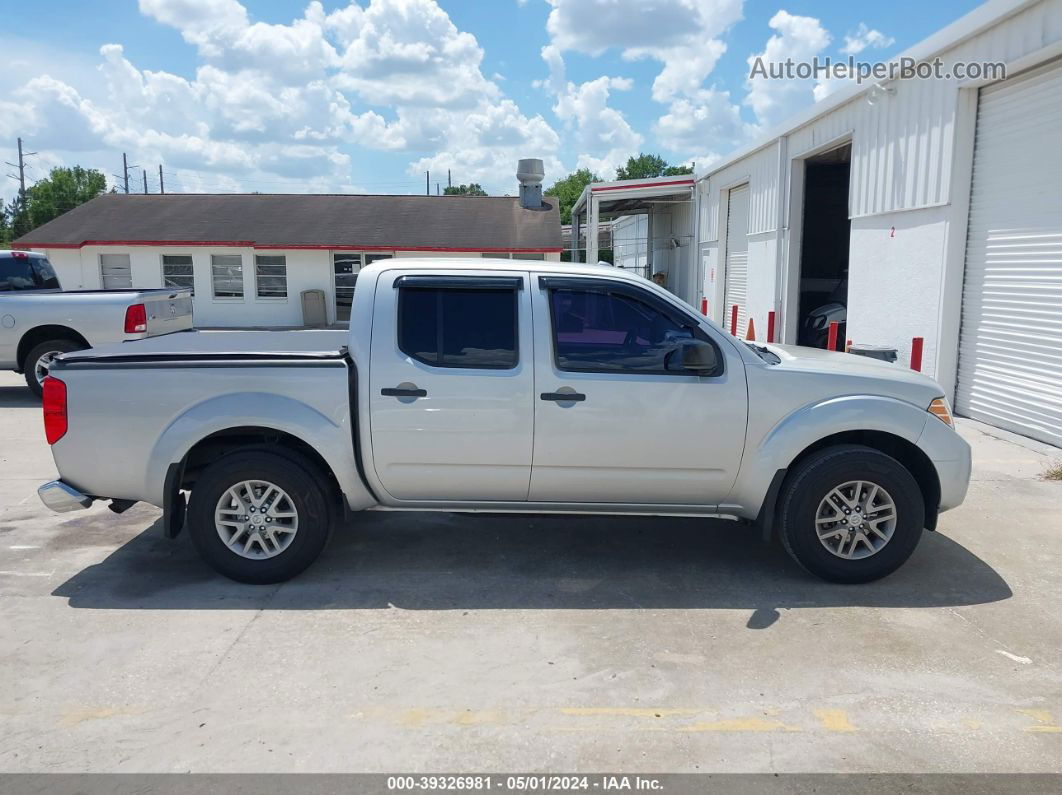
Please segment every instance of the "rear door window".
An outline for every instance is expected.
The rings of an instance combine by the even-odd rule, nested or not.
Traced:
[[[517,365],[517,293],[515,289],[479,289],[415,287],[401,286],[399,295],[398,342],[401,351],[423,363],[440,367],[483,369],[511,369]]]
[[[0,257],[0,291],[14,291],[40,289],[37,276],[33,268],[29,257],[9,257]]]

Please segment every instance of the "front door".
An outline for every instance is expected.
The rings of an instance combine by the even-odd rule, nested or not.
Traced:
[[[735,481],[743,450],[747,416],[746,384],[743,363],[732,345],[701,325],[696,316],[647,289],[621,280],[536,276],[533,289],[536,335],[535,439],[530,501],[715,506],[726,497]],[[712,343],[723,365],[718,375],[702,376],[675,369],[670,353],[689,336]]]
[[[440,501],[526,501],[531,471],[534,376],[530,294],[526,272],[492,276],[458,270],[428,275],[398,269],[382,273],[377,283],[372,333],[370,373],[372,459],[377,477],[387,493],[397,500]]]

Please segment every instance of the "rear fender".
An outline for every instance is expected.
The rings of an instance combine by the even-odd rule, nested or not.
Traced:
[[[152,451],[146,475],[146,485],[154,504],[163,505],[165,498],[167,469],[180,462],[197,443],[210,435],[236,427],[265,427],[286,433],[299,439],[317,451],[331,469],[342,491],[347,504],[353,510],[361,510],[377,503],[358,476],[349,424],[338,424],[308,405],[287,397],[267,393],[241,392],[212,398],[194,406],[175,419],[161,434]]]

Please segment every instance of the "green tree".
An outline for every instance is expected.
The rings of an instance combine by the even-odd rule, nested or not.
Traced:
[[[471,183],[467,185],[463,184],[456,186],[449,186],[444,189],[444,195],[458,195],[481,196],[488,196],[487,192],[477,183]]]
[[[640,153],[637,157],[631,155],[625,165],[618,168],[616,176],[617,180],[635,179],[641,179],[664,176],[671,176],[693,173],[693,168],[689,165],[683,165],[675,166],[668,164],[664,158],[659,155]]]
[[[558,201],[562,225],[571,223],[571,214],[572,208],[586,186],[601,179],[586,168],[582,168],[557,181],[545,191],[546,195],[556,197]]]
[[[10,242],[12,238],[7,208],[0,204],[0,248],[10,248]]]
[[[6,222],[8,227],[7,233],[9,242],[31,231],[33,227],[29,215],[25,198],[20,192],[5,209]]]
[[[53,168],[47,177],[39,181],[26,191],[25,207],[31,229],[39,226],[106,191],[106,179],[103,173],[97,170],[74,166]]]

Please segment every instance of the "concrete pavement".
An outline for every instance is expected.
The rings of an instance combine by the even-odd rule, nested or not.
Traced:
[[[222,580],[197,559],[185,535],[173,542],[162,539],[157,510],[140,505],[118,517],[102,506],[66,516],[51,515],[36,501],[35,487],[54,475],[36,404],[12,374],[0,375],[0,629],[0,771],[463,771],[1059,772],[1062,764],[1062,485],[1037,479],[1051,453],[984,435],[972,422],[961,426],[975,450],[975,478],[966,505],[945,515],[903,569],[880,583],[850,587],[825,584],[802,573],[781,550],[731,522],[675,519],[368,514],[338,532],[322,560],[295,582],[257,588]]]

